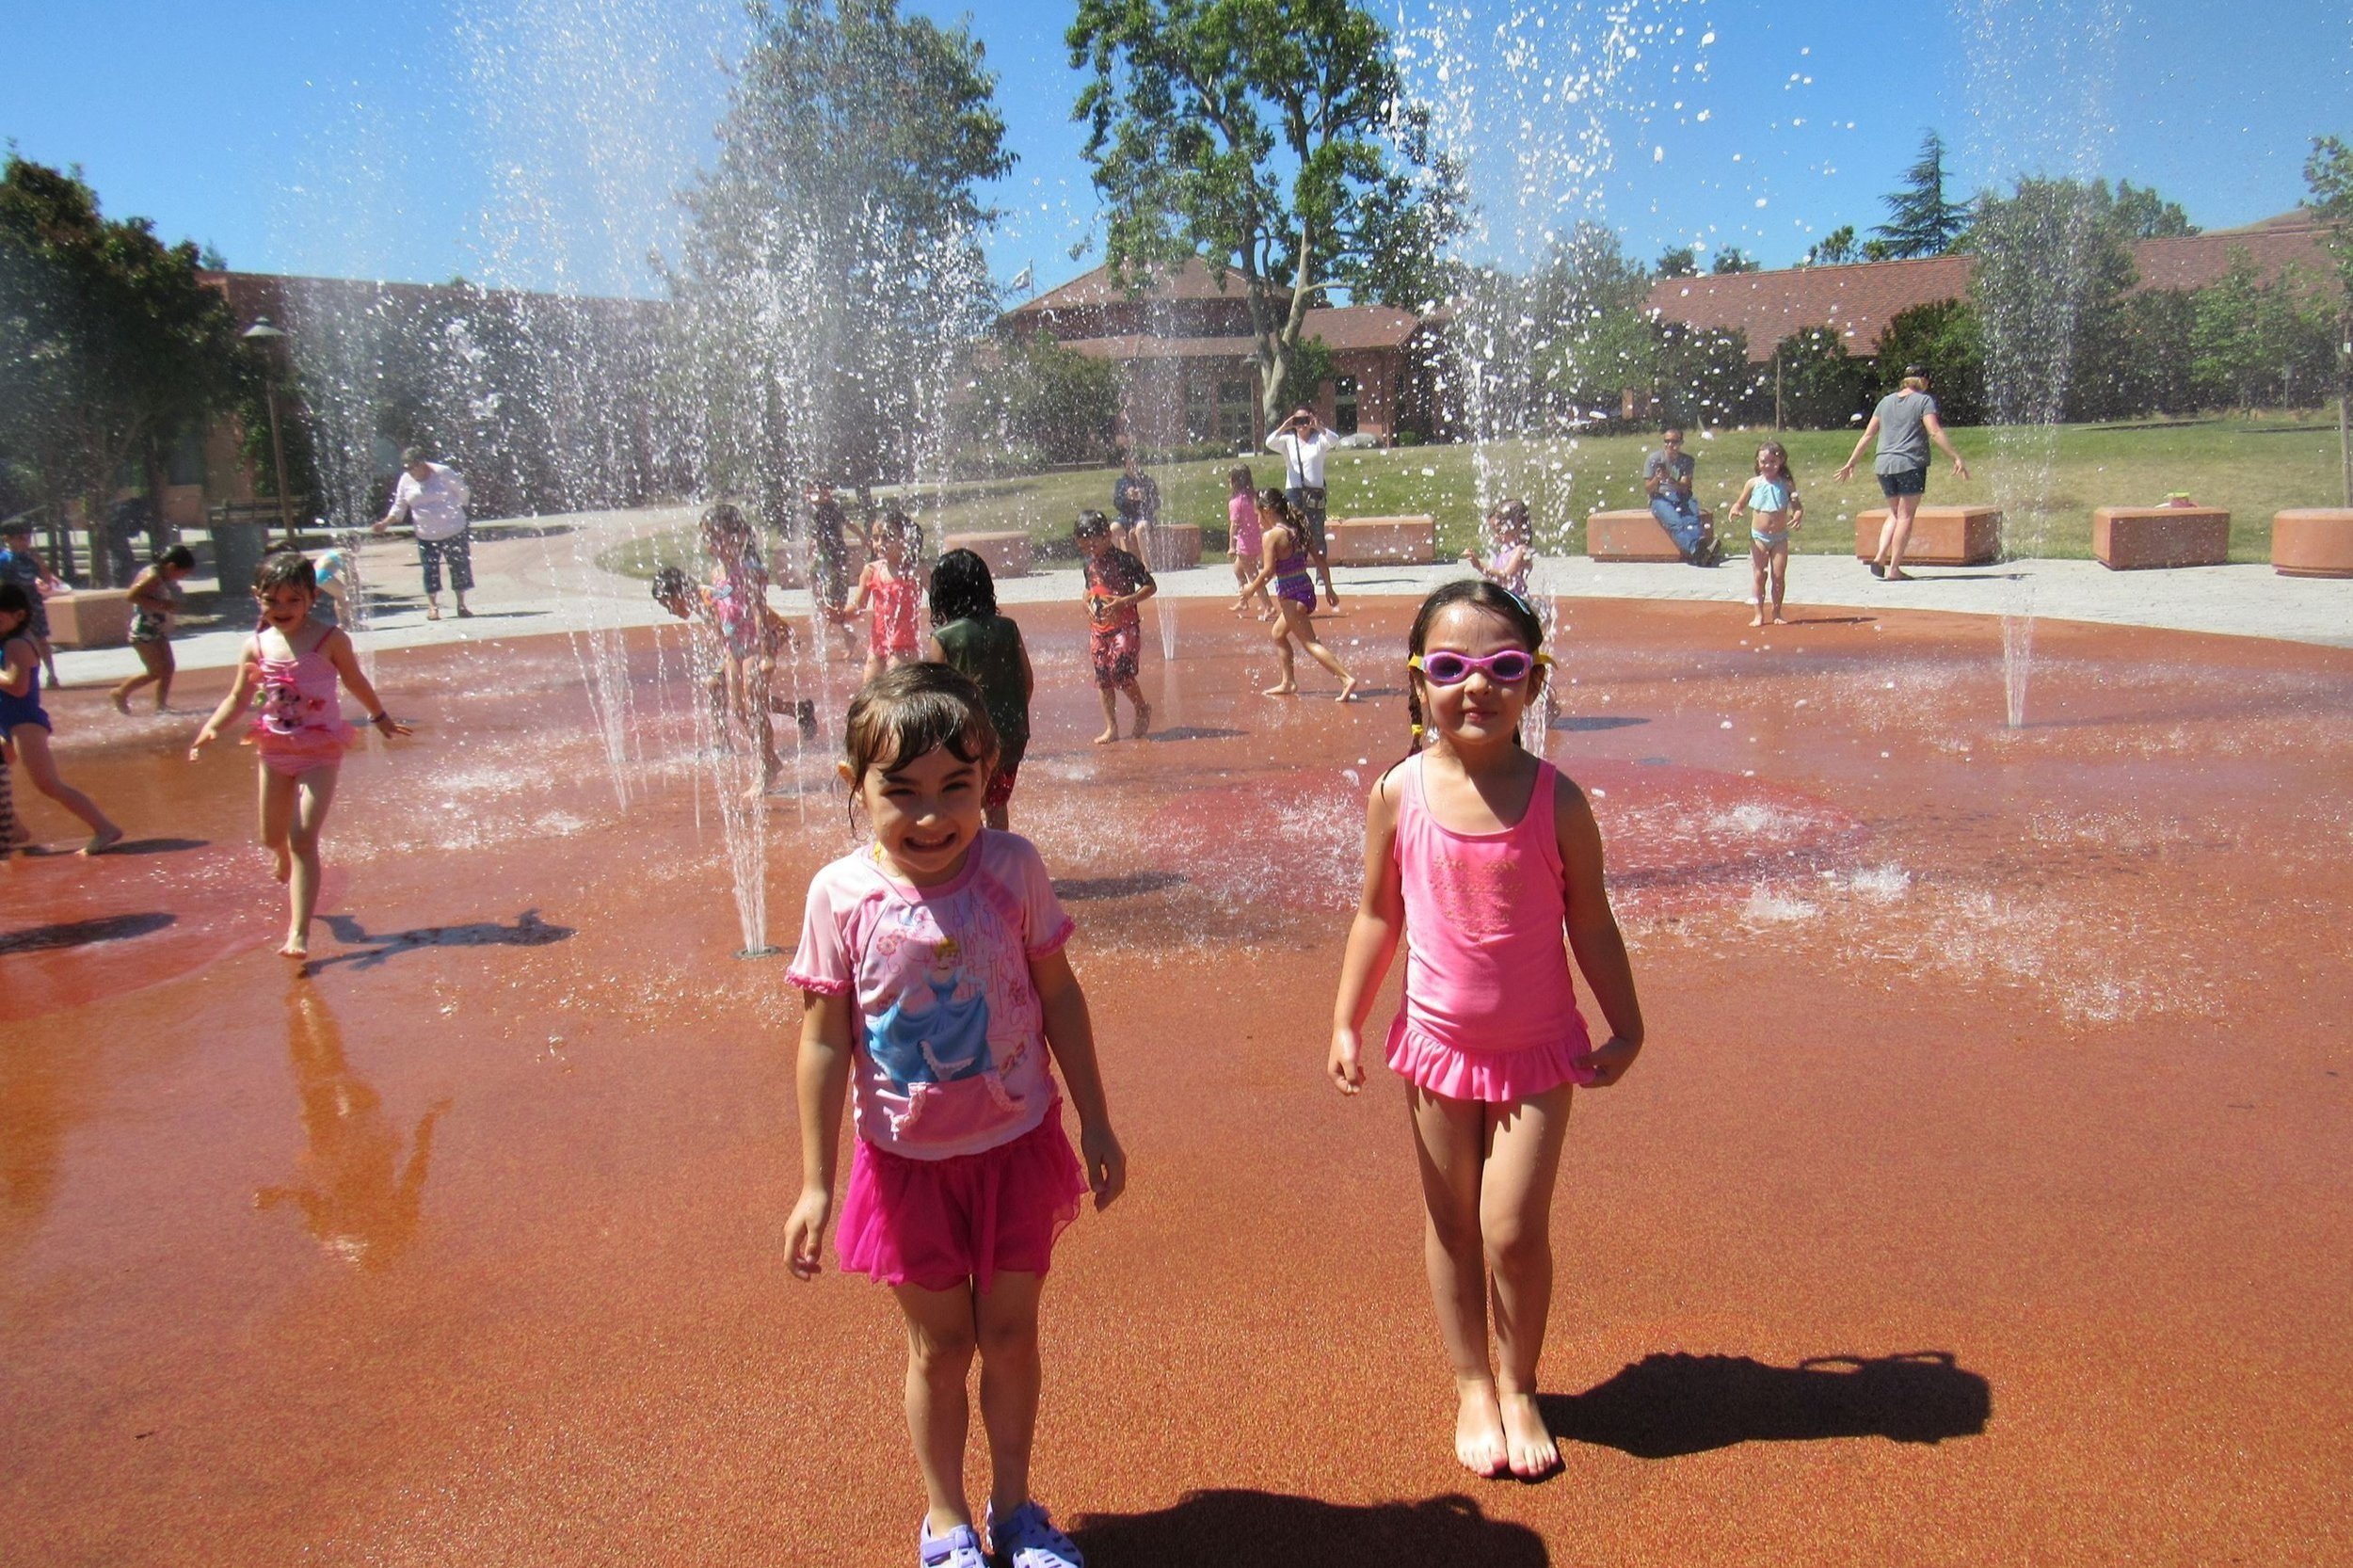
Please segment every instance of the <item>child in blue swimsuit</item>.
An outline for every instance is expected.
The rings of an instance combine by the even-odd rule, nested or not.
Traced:
[[[1758,451],[1755,472],[1729,510],[1729,519],[1739,519],[1746,509],[1756,513],[1752,528],[1753,627],[1766,626],[1769,587],[1771,625],[1786,624],[1783,612],[1791,532],[1801,525],[1803,510],[1783,444],[1768,440]]]

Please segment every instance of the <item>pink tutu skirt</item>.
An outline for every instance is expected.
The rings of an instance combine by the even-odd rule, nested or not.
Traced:
[[[1037,1128],[1005,1144],[975,1154],[934,1160],[906,1158],[857,1138],[836,1240],[840,1266],[886,1284],[937,1290],[971,1282],[984,1293],[998,1271],[1047,1274],[1056,1238],[1077,1216],[1088,1188],[1082,1167],[1063,1128],[1058,1100]]]
[[[1541,1045],[1504,1051],[1485,1052],[1459,1048],[1413,1025],[1401,1008],[1390,1029],[1385,1055],[1390,1068],[1423,1090],[1451,1098],[1494,1103],[1520,1100],[1547,1091],[1563,1082],[1591,1083],[1595,1074],[1577,1060],[1592,1048],[1582,1023]]]

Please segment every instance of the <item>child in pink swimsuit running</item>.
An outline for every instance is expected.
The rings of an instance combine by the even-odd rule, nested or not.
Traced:
[[[1547,1222],[1574,1089],[1614,1084],[1640,1051],[1644,1031],[1628,958],[1604,888],[1602,841],[1583,792],[1519,743],[1521,712],[1544,684],[1541,622],[1514,595],[1485,580],[1450,583],[1427,599],[1412,627],[1407,680],[1416,750],[1376,783],[1369,803],[1364,894],[1347,942],[1327,1068],[1343,1094],[1363,1084],[1360,1032],[1401,938],[1411,931],[1402,1004],[1387,1037],[1386,1061],[1407,1082],[1427,1215],[1425,1260],[1459,1399],[1456,1456],[1474,1474],[1535,1479],[1560,1466],[1560,1453],[1536,1404],[1537,1372],[1553,1284]],[[1592,1049],[1568,969],[1572,950],[1612,1033]],[[1491,1360],[1488,1336],[1489,1257],[1500,1368]]]
[[[878,530],[879,558],[866,565],[856,588],[838,618],[845,622],[871,606],[869,650],[862,678],[869,682],[889,666],[921,658],[920,620],[924,588],[916,569],[922,538],[920,526],[900,511],[886,514]]]
[[[842,776],[872,824],[872,841],[819,871],[808,889],[800,945],[788,972],[805,1009],[797,1069],[804,1185],[784,1234],[789,1268],[804,1281],[818,1273],[824,1231],[836,1210],[837,1143],[845,1090],[853,1096],[856,1139],[848,1181],[839,1199],[840,1265],[891,1287],[905,1321],[910,1353],[904,1393],[929,1505],[918,1537],[922,1568],[988,1568],[965,1488],[968,1373],[977,1347],[983,1365],[980,1400],[994,1470],[986,1528],[995,1558],[1016,1568],[1082,1568],[1079,1552],[1031,1496],[1029,1468],[1039,1398],[1038,1303],[1056,1238],[1091,1188],[1098,1210],[1114,1201],[1126,1181],[1125,1158],[1110,1122],[1086,1001],[1064,950],[1073,930],[1038,853],[1026,839],[984,826],[983,800],[1000,744],[979,687],[946,664],[896,665],[867,684],[848,708]],[[1064,1130],[1057,1066],[1079,1116],[1082,1164]]]
[[[369,722],[385,735],[408,735],[410,727],[388,716],[358,663],[351,638],[339,628],[321,626],[310,615],[318,592],[312,562],[296,552],[269,555],[256,571],[254,589],[264,622],[248,643],[233,686],[195,739],[188,755],[193,761],[258,690],[259,701],[246,740],[259,755],[262,788],[261,837],[276,858],[275,878],[289,887],[289,932],[280,954],[296,960],[307,958],[307,936],[321,878],[320,840],[344,753],[358,737],[340,711],[338,679],[370,713]]]

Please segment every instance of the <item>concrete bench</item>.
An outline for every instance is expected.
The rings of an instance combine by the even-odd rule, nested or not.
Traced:
[[[1144,556],[1146,566],[1155,572],[1191,568],[1200,564],[1202,552],[1201,529],[1197,524],[1163,523],[1152,524],[1146,532]]]
[[[1905,565],[1972,566],[1989,564],[2000,559],[2003,514],[1992,505],[1922,505],[1917,511],[1904,553]],[[1868,561],[1876,554],[1881,530],[1890,513],[1883,506],[1865,510],[1856,517],[1856,558]]]
[[[2112,570],[2179,568],[2227,564],[2229,550],[2230,513],[2219,509],[2197,507],[2103,507],[2094,511],[2092,541],[2094,558]]]
[[[125,645],[133,613],[126,589],[84,589],[56,594],[46,599],[52,643],[56,647],[74,649]]]
[[[2327,578],[2353,578],[2353,508],[2301,508],[2278,511],[2273,520],[2271,558],[2276,572],[2283,575]]]
[[[1669,533],[1648,508],[1597,511],[1587,519],[1587,553],[1595,562],[1679,563],[1687,558]],[[1713,526],[1713,512],[1703,508],[1699,514],[1704,523]]]
[[[1327,561],[1334,566],[1433,564],[1437,560],[1434,519],[1428,516],[1354,518],[1334,520],[1327,526]]]
[[[942,553],[957,549],[969,550],[985,561],[994,578],[1015,578],[1028,575],[1032,568],[1032,544],[1027,532],[1004,531],[951,535],[942,539]]]

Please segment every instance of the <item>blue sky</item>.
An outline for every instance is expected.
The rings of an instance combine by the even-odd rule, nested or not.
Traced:
[[[2179,0],[1901,0],[1872,6],[1810,0],[1476,0],[1437,37],[1437,0],[1371,0],[1410,50],[1414,81],[1438,103],[1449,143],[1470,157],[1486,226],[1474,248],[1511,258],[1578,216],[1611,224],[1645,260],[1670,244],[1738,245],[1774,265],[1795,261],[1814,234],[1849,221],[1867,230],[1927,126],[1944,132],[1963,188],[2032,168],[2093,171],[2156,185],[2208,228],[2252,222],[2294,204],[2311,136],[2353,133],[2353,8],[2337,0],[2273,0],[2219,8]],[[666,195],[707,152],[744,24],[726,0],[384,0],[359,6],[273,0],[105,0],[69,6],[6,0],[9,57],[0,68],[0,132],[29,158],[82,166],[111,214],[151,216],[164,234],[216,244],[238,268],[638,292],[656,288],[645,259],[676,221]],[[1094,199],[1067,108],[1078,85],[1061,40],[1066,5],[994,0],[962,6],[908,0],[911,9],[970,23],[986,47],[1018,166],[993,195],[1007,215],[988,248],[1000,281],[1033,262],[1042,285],[1078,272],[1094,232]]]

